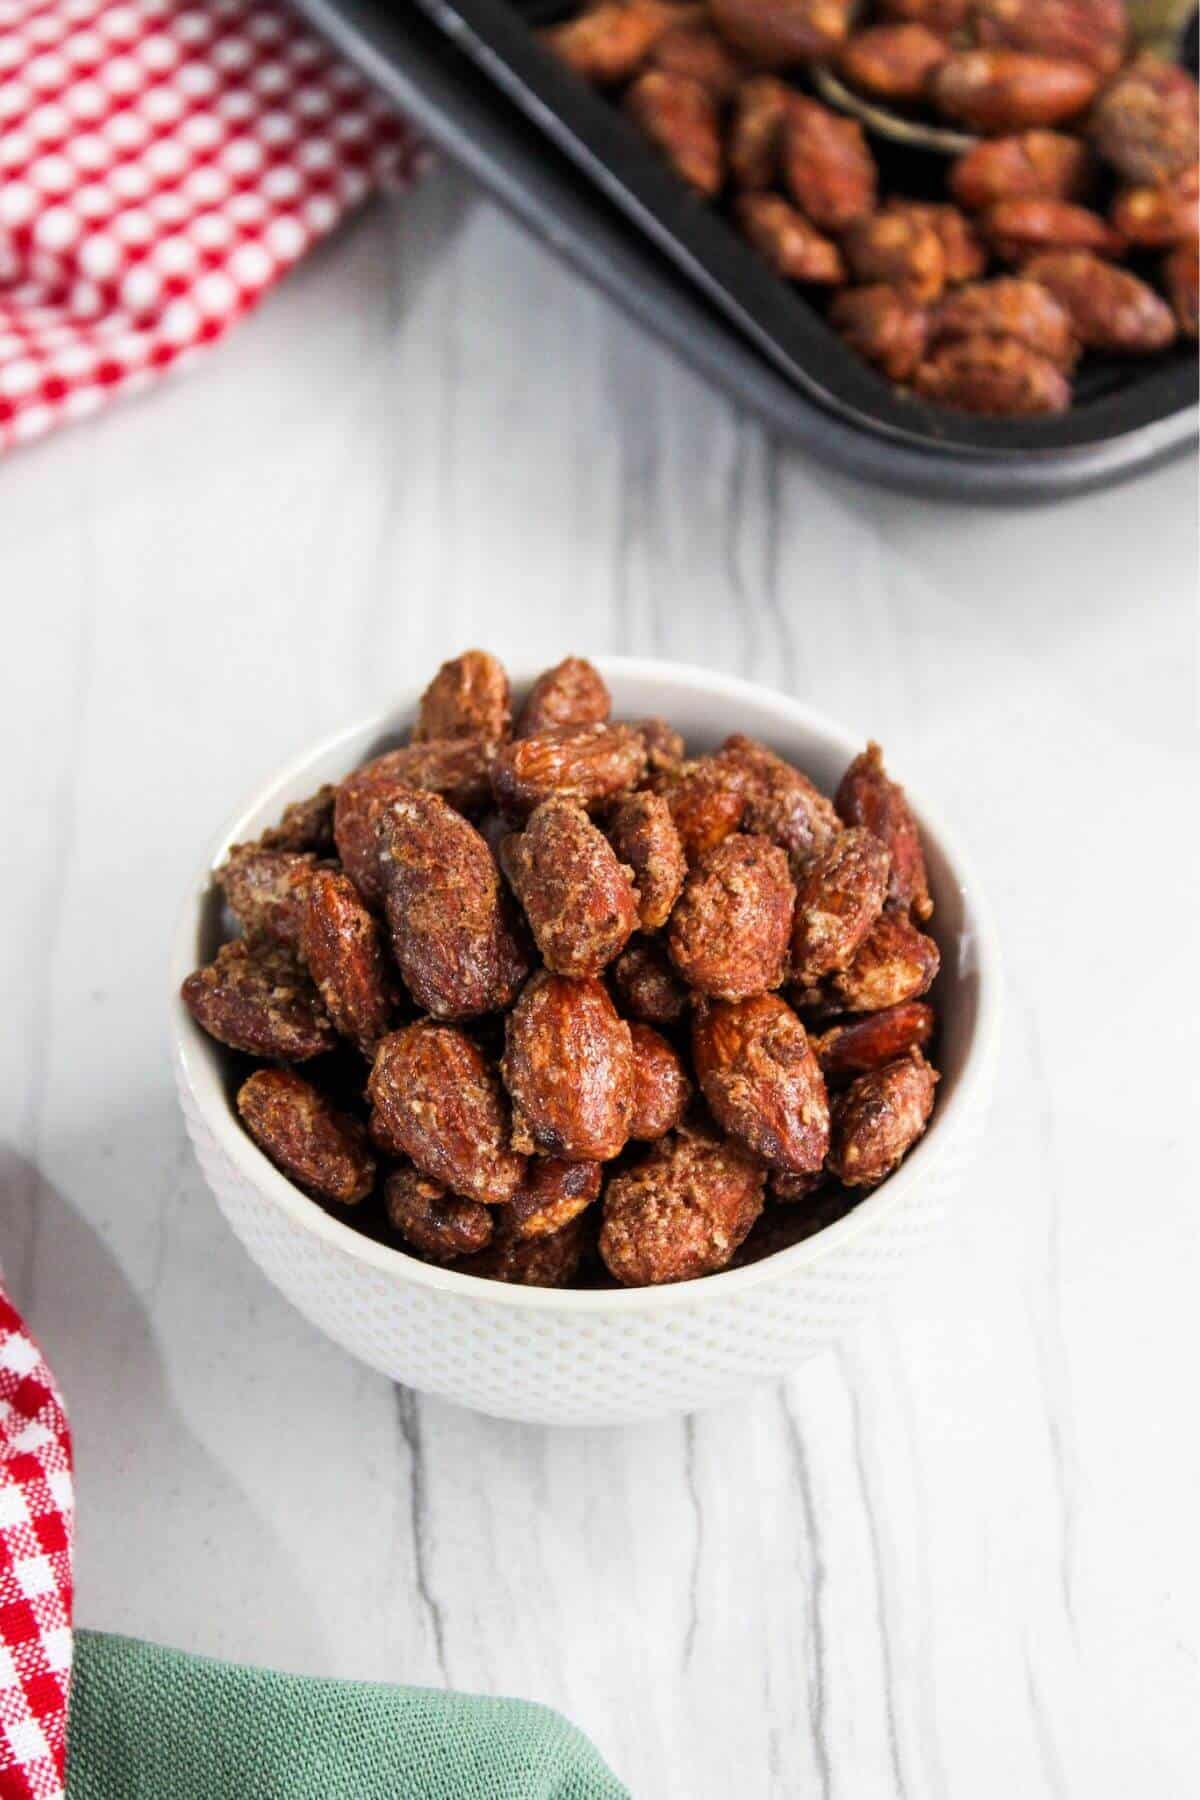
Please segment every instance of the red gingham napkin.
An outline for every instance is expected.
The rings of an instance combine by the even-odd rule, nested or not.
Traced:
[[[67,1699],[71,1665],[72,1545],[74,1509],[69,1425],[51,1373],[0,1286],[0,1797],[4,1800],[55,1800],[64,1794]]]
[[[37,436],[61,421],[86,415],[118,393],[133,391],[219,336],[293,263],[376,185],[405,183],[418,167],[420,148],[401,119],[282,7],[251,0],[0,0],[0,450]]]

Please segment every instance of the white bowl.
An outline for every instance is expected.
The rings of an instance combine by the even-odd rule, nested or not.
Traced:
[[[196,1025],[177,996],[185,974],[216,951],[220,918],[209,875],[232,843],[256,837],[292,801],[349,771],[409,725],[418,696],[414,689],[393,711],[330,737],[269,781],[236,815],[197,875],[179,926],[172,972],[176,1076],[190,1136],[221,1209],[254,1260],[310,1321],[363,1361],[395,1380],[490,1414],[553,1425],[619,1423],[716,1404],[757,1381],[779,1377],[844,1334],[935,1228],[984,1121],[996,1050],[1000,977],[993,925],[974,878],[942,827],[916,799],[936,908],[933,929],[943,956],[939,982],[941,1083],[931,1128],[895,1175],[840,1220],[799,1244],[749,1266],[679,1285],[617,1291],[565,1291],[511,1286],[432,1267],[359,1233],[312,1202],[275,1169],[243,1131],[233,1109],[227,1057]],[[734,730],[756,736],[805,769],[829,792],[865,740],[789,698],[707,670],[646,660],[601,659],[618,717],[664,716],[683,731],[691,748],[710,748]],[[513,670],[517,695],[539,670]]]

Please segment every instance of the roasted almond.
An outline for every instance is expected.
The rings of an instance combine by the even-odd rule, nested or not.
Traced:
[[[242,1084],[237,1095],[237,1111],[250,1136],[281,1171],[309,1194],[343,1205],[352,1205],[364,1199],[374,1186],[375,1168],[362,1122],[332,1106],[314,1085],[289,1069],[260,1069]]]
[[[514,1107],[515,1142],[524,1147],[567,1160],[605,1161],[619,1153],[628,1138],[634,1103],[633,1048],[629,1025],[619,1018],[603,985],[593,978],[575,979],[542,971],[528,982],[507,1019],[502,1073]]]
[[[829,1109],[823,1076],[800,1019],[777,995],[760,995],[739,1002],[712,1001],[699,1008],[693,1028],[693,1058],[702,1092],[718,1124],[771,1166],[801,1174],[821,1169],[829,1143]]]
[[[623,948],[638,924],[638,895],[629,870],[580,805],[554,797],[537,807],[523,830],[505,837],[500,848],[501,865],[522,907],[546,967],[557,973],[579,976],[599,974]]]
[[[938,1076],[917,1049],[907,1056],[858,1077],[834,1102],[829,1167],[835,1177],[851,1188],[875,1186],[892,1172],[926,1129],[932,1110]]]
[[[778,987],[784,978],[796,894],[784,852],[764,837],[733,834],[702,855],[690,873],[667,928],[668,951],[677,972],[694,990],[714,997],[737,999]]]
[[[510,1127],[508,1107],[498,1076],[477,1044],[458,1027],[422,1021],[386,1036],[378,1048],[368,1085],[368,1095],[379,1120],[373,1134],[399,1147],[421,1172],[446,1186],[455,1196],[498,1206],[510,1200],[525,1174],[525,1159],[509,1147]]]
[[[599,1250],[609,1271],[624,1285],[653,1285],[693,1279],[726,1267],[761,1211],[764,1185],[763,1164],[735,1144],[692,1132],[676,1132],[656,1143],[640,1162],[610,1180],[604,1198]]]
[[[390,800],[378,823],[379,861],[392,949],[404,982],[419,1007],[440,1019],[470,1018],[509,1006],[528,971],[529,961],[514,925],[496,864],[483,838],[472,825],[435,794],[410,789]]]

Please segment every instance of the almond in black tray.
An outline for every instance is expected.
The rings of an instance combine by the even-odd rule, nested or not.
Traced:
[[[929,405],[994,416],[1034,416],[1067,412],[1092,354],[1151,357],[1196,332],[1197,88],[1190,73],[1135,46],[1123,0],[881,0],[856,8],[835,0],[705,0],[674,7],[659,0],[599,0],[542,35],[546,48],[614,97],[691,189],[723,214],[777,275],[821,307],[844,342],[897,388]],[[962,285],[1011,276],[1046,287],[1068,317],[1072,344],[1048,354],[998,306],[971,333],[951,324]],[[896,119],[954,128],[965,146],[957,157],[926,155],[925,192],[905,192],[913,167],[873,122],[872,134],[827,100],[851,106],[855,95]],[[1086,253],[1110,264],[1091,299],[1074,271],[1041,259]]]

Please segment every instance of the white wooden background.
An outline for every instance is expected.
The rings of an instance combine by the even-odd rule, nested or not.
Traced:
[[[201,368],[99,421],[13,455],[0,470],[0,578],[6,785],[1,1257],[67,1388],[78,1445],[80,1622],[296,1669],[514,1693],[558,1705],[589,1732],[640,1800],[810,1795],[851,1800],[1163,1800],[1200,1790],[1200,1561],[1196,1535],[1197,1097],[1197,668],[1195,464],[1050,511],[957,510],[858,488],[775,444],[442,170],[396,211],[375,210],[320,254]],[[999,913],[1011,980],[1002,1076],[990,1131],[943,1247],[850,1345],[734,1410],[617,1433],[558,1433],[486,1421],[392,1388],[310,1330],[251,1268],[214,1211],[187,1145],[168,1076],[164,972],[174,913],[198,851],[243,792],[312,737],[377,706],[445,655],[474,642],[550,660],[571,651],[662,652],[772,682],[883,738],[894,763],[971,841]]]

